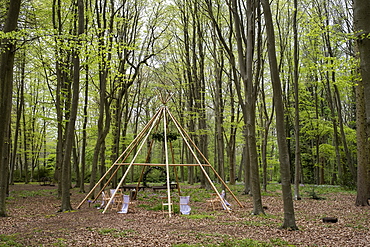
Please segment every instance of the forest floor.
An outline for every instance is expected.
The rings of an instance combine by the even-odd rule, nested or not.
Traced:
[[[283,219],[283,209],[280,185],[269,185],[267,192],[263,192],[262,200],[265,207],[265,215],[255,216],[251,214],[253,207],[252,198],[248,195],[242,195],[242,185],[230,187],[244,207],[240,208],[234,199],[227,193],[227,199],[232,205],[232,212],[228,213],[224,210],[207,209],[206,200],[210,198],[212,192],[201,189],[197,186],[183,186],[182,190],[191,197],[192,213],[187,216],[178,214],[178,206],[171,218],[161,210],[160,192],[153,192],[150,188],[140,192],[136,201],[130,206],[128,214],[119,214],[109,208],[105,214],[96,205],[85,202],[80,209],[75,209],[87,193],[78,193],[78,189],[71,189],[71,201],[74,211],[62,213],[57,213],[60,207],[60,200],[56,198],[57,192],[57,186],[41,186],[37,184],[18,184],[10,186],[10,196],[7,201],[8,217],[0,218],[0,246],[174,246],[178,247],[193,246],[335,246],[370,246],[370,207],[355,207],[355,193],[351,191],[345,191],[337,187],[303,186],[301,190],[302,200],[294,201],[296,223],[299,229],[295,231],[280,229]],[[323,223],[322,218],[327,216],[339,218],[337,223]],[[322,200],[311,199],[313,194],[320,196]],[[174,194],[174,205],[178,200]]]

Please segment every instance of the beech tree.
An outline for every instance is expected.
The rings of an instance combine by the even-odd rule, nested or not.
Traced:
[[[277,137],[279,148],[279,156],[281,177],[284,209],[284,220],[282,228],[296,230],[298,229],[295,222],[295,218],[291,187],[290,163],[285,133],[284,110],[280,78],[278,70],[275,47],[275,39],[270,4],[268,0],[261,0],[263,8],[266,25],[267,40],[269,61],[273,92],[273,97],[275,105]]]
[[[16,37],[14,31],[16,30],[20,11],[21,0],[10,0],[9,6],[3,32],[8,35],[6,38],[1,39],[0,50],[1,54],[0,61],[0,113],[2,117],[2,121],[0,121],[0,199],[0,217],[6,217],[6,200],[8,188],[8,168],[10,161],[10,145],[11,141],[10,136],[10,126],[12,103],[13,77],[13,67],[16,48]]]
[[[358,164],[357,187],[356,205],[361,206],[369,206],[370,190],[370,143],[369,139],[370,133],[370,28],[369,24],[370,18],[370,2],[368,1],[354,0],[354,22],[356,39],[359,53],[361,78],[358,83],[357,89],[357,136]]]

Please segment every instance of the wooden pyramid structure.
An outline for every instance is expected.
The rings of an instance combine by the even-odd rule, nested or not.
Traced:
[[[230,212],[223,199],[206,171],[205,167],[209,167],[230,194],[239,205],[241,208],[243,206],[206,158],[201,152],[194,142],[166,106],[171,97],[167,97],[166,99],[162,99],[163,106],[157,111],[134,140],[130,143],[126,149],[100,179],[81,202],[77,207],[79,209],[82,205],[102,182],[111,174],[95,198],[98,198],[117,173],[120,167],[124,166],[128,166],[117,186],[115,191],[107,205],[111,203],[114,197],[115,193],[123,184],[130,170],[134,166],[143,166],[143,171],[148,166],[165,167],[167,192],[168,210],[169,217],[171,217],[172,208],[171,210],[171,198],[170,167],[183,166],[196,166],[200,168],[203,173],[220,200],[224,208]],[[135,163],[135,161],[147,140],[155,128],[157,130],[162,121],[163,125],[164,159],[165,160],[164,164],[144,163]],[[172,121],[182,139],[196,162],[195,164],[177,164],[169,163],[168,141],[169,142],[168,122]],[[135,151],[133,150],[137,150],[130,162],[127,162],[128,157]],[[137,185],[136,194],[140,185],[140,181],[144,175],[142,171],[141,177]],[[148,154],[148,158],[153,144],[152,140]],[[103,212],[104,214],[109,207],[106,206]],[[206,161],[202,164],[200,160]],[[177,180],[177,175],[175,171],[176,178]],[[181,193],[179,187],[179,194]]]

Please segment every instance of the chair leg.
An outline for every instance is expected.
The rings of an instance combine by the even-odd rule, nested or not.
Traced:
[[[162,203],[162,213],[164,218],[165,216],[165,206],[169,207],[170,204],[171,207],[171,213],[173,214],[174,213],[173,208],[173,206],[172,201],[169,205],[168,203]]]

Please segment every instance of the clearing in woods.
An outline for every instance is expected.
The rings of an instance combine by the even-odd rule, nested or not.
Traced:
[[[0,246],[174,246],[178,247],[193,246],[329,246],[368,246],[370,242],[370,207],[355,207],[355,191],[344,191],[338,187],[328,186],[313,186],[309,185],[301,187],[302,200],[294,202],[298,231],[293,231],[278,229],[283,220],[283,214],[280,185],[272,184],[268,186],[268,191],[263,193],[262,199],[266,215],[260,216],[251,215],[253,206],[251,196],[242,194],[243,184],[230,187],[245,207],[241,209],[231,198],[227,197],[232,206],[232,212],[228,213],[221,209],[214,211],[206,207],[206,200],[212,198],[212,191],[201,190],[198,185],[182,185],[183,195],[190,195],[192,213],[187,216],[178,214],[178,202],[176,191],[173,191],[175,214],[170,218],[162,213],[161,191],[154,191],[149,188],[139,192],[137,199],[130,206],[128,214],[119,214],[110,209],[104,214],[97,208],[98,204],[90,204],[86,201],[80,209],[65,213],[57,213],[60,206],[60,200],[56,198],[57,190],[56,186],[33,184],[18,184],[10,186],[10,196],[7,201],[7,208],[9,217],[0,218]],[[74,209],[86,194],[78,193],[78,189],[71,189],[71,201]],[[338,217],[338,223],[323,223],[322,217]]]

